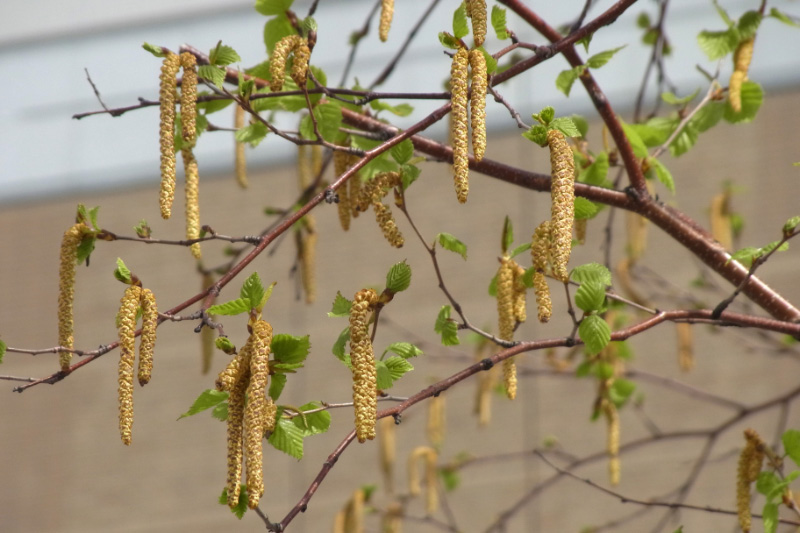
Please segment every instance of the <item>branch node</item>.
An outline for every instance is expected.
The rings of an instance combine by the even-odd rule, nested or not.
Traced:
[[[494,366],[494,362],[489,358],[484,359],[480,361],[481,370],[486,371],[490,370]]]

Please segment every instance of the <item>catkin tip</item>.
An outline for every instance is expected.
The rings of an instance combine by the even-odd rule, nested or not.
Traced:
[[[394,12],[394,0],[382,0],[379,27],[379,37],[381,41],[386,42],[388,38],[389,33]]]

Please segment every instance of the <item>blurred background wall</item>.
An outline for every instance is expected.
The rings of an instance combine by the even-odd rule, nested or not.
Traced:
[[[163,222],[158,215],[157,110],[150,108],[113,119],[104,116],[72,121],[71,114],[100,108],[84,74],[87,68],[109,108],[135,103],[137,97],[156,98],[159,61],[140,49],[143,40],[175,48],[185,42],[206,50],[221,40],[237,49],[247,66],[264,60],[261,17],[248,2],[177,1],[168,3],[40,2],[36,6],[11,0],[0,9],[0,71],[7,73],[0,113],[0,335],[10,346],[43,348],[55,344],[58,247],[63,232],[73,221],[75,204],[100,205],[100,225],[124,235],[142,218],[149,220],[157,238],[180,238],[182,221]],[[110,353],[60,383],[12,395],[9,381],[0,408],[3,430],[0,440],[0,530],[12,532],[176,531],[259,530],[263,524],[251,513],[240,523],[216,502],[225,478],[225,426],[205,414],[175,422],[227,361],[217,354],[212,375],[201,376],[199,341],[188,321],[160,326],[153,382],[135,393],[134,446],[122,447],[117,434],[116,352]],[[465,366],[472,356],[471,344],[443,349],[431,330],[438,308],[447,302],[438,290],[430,261],[405,220],[398,220],[408,243],[400,251],[387,246],[368,214],[357,220],[348,235],[341,232],[333,205],[314,210],[320,229],[318,302],[309,306],[296,301],[293,239],[286,239],[250,266],[267,282],[279,282],[265,312],[277,332],[312,335],[307,369],[292,377],[281,401],[299,405],[311,400],[348,401],[350,375],[329,350],[345,323],[325,315],[338,289],[348,297],[361,287],[381,284],[392,263],[406,259],[413,268],[412,287],[385,310],[376,345],[402,340],[417,343],[426,353],[392,393],[406,395]],[[678,186],[675,197],[660,188],[661,197],[707,226],[709,200],[730,180],[739,185],[733,203],[746,222],[740,245],[761,245],[776,238],[785,219],[798,213],[796,124],[800,105],[798,58],[788,52],[798,41],[791,29],[772,20],[757,43],[751,78],[763,84],[768,97],[755,123],[749,126],[722,125],[703,135],[694,150],[680,159],[665,158]],[[596,383],[551,375],[542,352],[519,358],[524,377],[515,403],[495,395],[493,423],[479,430],[472,409],[476,379],[447,392],[448,431],[441,457],[447,461],[466,451],[477,457],[531,450],[555,439],[566,453],[581,456],[604,449],[605,427],[589,422]],[[494,325],[497,308],[485,289],[496,269],[500,231],[506,214],[513,220],[520,243],[549,212],[549,197],[473,174],[468,208],[455,203],[448,166],[430,161],[407,198],[410,211],[429,242],[440,231],[452,233],[469,245],[469,262],[446,252],[439,257],[448,286],[475,324]],[[796,384],[797,353],[776,351],[774,339],[695,326],[697,369],[684,375],[677,368],[674,329],[668,325],[633,339],[634,367],[752,405]],[[271,222],[262,209],[292,205],[297,193],[293,148],[273,137],[248,152],[251,188],[240,191],[231,177],[233,141],[229,133],[206,133],[199,141],[202,222],[227,235],[255,234]],[[164,310],[200,290],[194,261],[186,249],[117,242],[98,244],[89,268],[79,268],[76,302],[76,346],[87,349],[115,340],[114,318],[123,289],[111,274],[118,256],[155,292]],[[447,497],[462,531],[479,531],[554,471],[530,454],[515,459],[479,461],[461,471],[462,486]],[[531,501],[508,522],[508,531],[575,531],[637,511],[578,482],[566,478]],[[670,239],[653,230],[639,276],[654,287],[654,306],[689,305],[690,296],[711,306],[728,294],[729,286],[712,276],[706,289],[691,287],[702,267]],[[350,409],[334,410],[332,432],[306,440],[305,458],[301,463],[270,448],[265,453],[267,489],[261,509],[277,520],[296,502],[352,421]],[[622,443],[646,435],[648,419],[662,431],[707,427],[734,414],[730,411],[641,380],[641,410],[630,406],[622,411]],[[670,441],[623,456],[621,494],[666,495],[681,483],[700,450],[697,440]],[[375,442],[347,450],[292,531],[325,532],[355,486],[381,482]],[[669,37],[676,52],[666,65],[682,95],[706,86],[692,64],[712,69],[694,43],[697,30],[723,28],[712,7],[682,0],[671,6]],[[434,33],[449,28],[454,4],[441,2],[385,90],[439,91],[450,69]],[[736,447],[747,424],[771,438],[780,413],[776,410],[735,426],[720,438],[688,501],[733,509]],[[562,115],[592,112],[579,86],[568,101],[551,81],[567,64],[557,57],[500,90],[525,117],[550,104]],[[321,2],[317,16],[321,29],[314,60],[336,81],[344,64],[348,34],[362,25],[369,2]],[[504,108],[489,102],[489,158],[547,173],[548,155],[519,137]],[[635,43],[595,74],[618,112],[628,117],[648,51]],[[398,8],[389,43],[378,46],[374,33],[360,47],[353,76],[371,82],[428,4],[421,2]],[[405,492],[405,456],[424,439],[425,405],[406,413],[398,433],[397,492]],[[611,31],[600,31],[592,43],[592,53],[640,39],[633,20],[643,10],[655,14],[654,2],[633,7]],[[798,301],[796,259],[792,250],[771,260],[761,276],[790,299]],[[26,356],[8,353],[1,373],[39,377],[57,370],[56,355]],[[604,215],[589,226],[589,244],[577,250],[573,264],[600,259]],[[708,531],[722,524],[732,529],[736,519],[686,512],[679,518],[688,531]],[[565,336],[570,324],[556,319],[544,327],[529,321],[518,330],[517,338]],[[545,19],[565,23],[581,8],[582,1],[541,8]],[[610,530],[648,531],[662,514],[655,512]],[[600,460],[578,473],[605,484],[606,462]],[[205,263],[223,262],[224,245],[204,244]],[[239,345],[245,338],[244,325],[230,318],[225,329]],[[394,121],[407,127],[431,108],[422,102],[411,117]],[[508,23],[526,40],[539,41],[511,16]],[[724,3],[733,14],[756,7],[747,2]],[[405,531],[436,531],[430,525],[408,522]],[[614,242],[613,263],[623,256],[622,237]],[[408,514],[423,517],[424,506],[414,501]],[[600,143],[599,124],[591,123],[590,140]],[[222,125],[233,118],[227,110],[213,116]],[[236,281],[221,294],[223,300],[236,294]],[[786,415],[795,428],[800,420],[796,409]],[[443,138],[441,125],[426,134]],[[297,12],[304,12],[310,2],[296,2]],[[379,490],[375,505],[389,501]],[[790,11],[793,2],[774,2]],[[662,284],[650,270],[669,279]],[[600,2],[590,16],[609,4]]]

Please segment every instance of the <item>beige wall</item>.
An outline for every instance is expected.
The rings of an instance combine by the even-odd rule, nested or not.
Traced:
[[[0,529],[7,532],[261,531],[261,522],[250,512],[241,523],[216,502],[225,480],[225,426],[205,414],[175,422],[200,391],[213,386],[213,377],[200,374],[199,340],[188,322],[160,326],[153,381],[144,389],[137,387],[133,446],[123,447],[117,434],[116,350],[53,386],[40,386],[19,395],[4,380],[0,416],[3,422],[0,459]],[[427,353],[392,392],[404,396],[465,366],[470,347],[441,348],[431,329],[438,309],[446,300],[437,287],[429,260],[404,219],[398,222],[408,241],[400,251],[384,243],[370,215],[363,215],[347,235],[338,227],[335,207],[323,204],[315,212],[322,235],[318,257],[319,301],[310,307],[294,301],[296,286],[290,275],[295,245],[287,238],[273,255],[262,254],[245,273],[257,270],[263,280],[279,282],[265,312],[277,332],[312,335],[308,368],[291,378],[281,401],[298,405],[312,400],[347,401],[351,390],[349,373],[329,352],[345,321],[325,316],[337,289],[350,296],[362,286],[382,284],[388,266],[405,258],[414,270],[412,286],[385,310],[376,345],[402,340],[418,343]],[[786,218],[799,214],[796,133],[800,95],[771,94],[754,126],[721,126],[703,136],[691,154],[666,162],[677,180],[678,196],[660,195],[706,225],[708,201],[726,179],[743,185],[733,204],[747,222],[741,245],[761,245],[777,237]],[[10,346],[43,348],[54,345],[58,244],[73,217],[76,202],[99,206],[102,227],[126,235],[141,217],[150,221],[156,237],[179,238],[183,227],[179,219],[164,223],[158,216],[156,181],[145,188],[8,207],[0,213],[2,256],[0,263],[0,335]],[[494,324],[496,309],[485,288],[496,269],[502,217],[510,215],[520,243],[549,212],[547,196],[473,175],[468,207],[456,204],[447,167],[431,162],[409,193],[408,205],[428,241],[441,231],[451,232],[469,245],[469,262],[446,252],[439,257],[447,283],[475,324]],[[447,461],[463,450],[479,456],[532,449],[553,435],[567,453],[581,456],[604,448],[605,427],[588,421],[595,392],[593,381],[538,376],[524,378],[516,402],[494,397],[495,418],[489,428],[479,429],[471,413],[475,379],[446,392],[449,428],[442,456]],[[762,401],[797,384],[797,354],[776,357],[757,336],[741,331],[695,327],[697,369],[681,376],[675,358],[674,328],[668,325],[643,334],[632,342],[637,357],[630,366],[672,378],[748,404]],[[76,302],[76,345],[87,350],[115,339],[114,317],[123,288],[112,276],[115,258],[120,256],[156,295],[165,310],[199,291],[192,258],[184,248],[101,241],[88,268],[79,268]],[[269,223],[262,207],[290,205],[297,192],[292,168],[255,171],[249,191],[240,191],[229,177],[205,180],[201,189],[202,222],[227,235],[255,234]],[[479,531],[534,484],[554,474],[549,467],[533,458],[478,463],[462,471],[463,486],[448,498],[462,531]],[[509,531],[576,531],[638,510],[577,482],[564,479],[525,508],[509,524]],[[331,433],[306,440],[306,458],[300,463],[270,448],[265,455],[267,491],[261,508],[273,519],[281,518],[311,482],[325,457],[350,428],[352,412],[337,409]],[[621,493],[639,497],[661,496],[678,486],[700,450],[700,440],[671,441],[623,456]],[[334,513],[358,484],[380,483],[376,442],[350,447],[291,531],[328,531]],[[751,425],[772,439],[778,412],[774,411],[724,432],[688,501],[732,509],[735,451],[743,428]],[[664,431],[712,426],[734,413],[641,381],[645,412]],[[712,307],[725,293],[690,288],[700,266],[673,241],[653,231],[644,264],[668,277],[670,285],[659,292],[655,305],[668,308],[677,304],[663,295],[689,291]],[[492,138],[487,157],[546,172],[548,155],[512,132]],[[399,430],[399,489],[405,491],[404,457],[424,439],[425,405],[407,411]],[[762,271],[765,280],[798,302],[796,250],[776,256]],[[0,373],[41,377],[57,369],[56,356],[8,353]],[[686,531],[732,530],[735,519],[687,511],[680,517]],[[530,321],[519,329],[518,338],[567,336],[570,326],[560,317],[544,327]],[[589,244],[577,251],[572,264],[602,259],[598,248],[605,214],[589,229]],[[630,405],[622,413],[622,443],[647,434],[640,418]],[[602,460],[578,473],[605,485],[607,465]],[[241,319],[226,318],[226,332],[240,344],[246,334]],[[520,357],[521,368],[546,369],[541,352]],[[639,531],[654,524],[658,511],[616,530]],[[223,246],[209,243],[204,250],[207,264],[217,264]],[[622,238],[615,238],[613,258],[621,258]],[[223,300],[236,295],[236,282],[223,291]],[[408,512],[421,517],[424,508],[416,501]],[[405,531],[435,531],[409,522]],[[789,411],[790,425],[800,426],[796,409]],[[272,138],[263,149],[286,149]],[[220,370],[227,356],[217,354],[214,367]],[[376,493],[378,506],[387,501],[383,492]],[[556,295],[556,314],[565,308]]]

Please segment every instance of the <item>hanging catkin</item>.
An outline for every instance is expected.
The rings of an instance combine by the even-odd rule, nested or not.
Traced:
[[[741,90],[743,82],[747,80],[748,71],[752,59],[754,44],[754,37],[741,41],[734,52],[734,71],[731,76],[729,83],[729,101],[732,109],[737,113],[741,112]]]
[[[149,382],[152,374],[154,350],[156,339],[156,330],[158,323],[158,311],[155,297],[151,290],[146,288],[141,290],[142,326],[141,340],[139,349],[138,380],[142,387]]]
[[[504,257],[498,270],[497,277],[497,301],[499,337],[503,340],[512,341],[515,325],[514,304],[514,267],[511,259]],[[503,377],[507,395],[509,399],[514,399],[516,395],[517,381],[515,364],[512,357],[503,361]]]
[[[196,106],[197,96],[197,88],[198,78],[196,68],[196,60],[195,56],[187,52],[180,53],[181,66],[183,67],[183,74],[181,86],[181,95],[180,104],[182,131],[182,140],[184,145],[191,147],[195,145],[196,141],[196,120],[197,110]]]
[[[468,74],[468,50],[459,47],[452,60],[450,85],[451,91],[451,129],[453,156],[454,180],[457,198],[460,203],[465,203],[469,192],[468,175],[469,170],[468,153],[468,119],[467,110],[468,90],[467,86]]]
[[[486,61],[482,51],[478,49],[474,49],[469,52],[469,61],[471,69],[471,79],[470,114],[472,130],[472,144],[474,157],[477,161],[481,161],[484,156],[486,148],[486,96],[488,84]]]
[[[473,36],[476,48],[482,46],[485,40],[487,29],[487,15],[486,0],[467,0],[467,14],[472,20]]]
[[[271,76],[270,89],[274,93],[282,90],[284,82],[286,62],[289,54],[299,45],[303,38],[295,34],[286,36],[276,43],[270,61],[270,78]]]
[[[550,257],[553,268],[554,277],[565,284],[569,278],[567,267],[571,251],[572,234],[574,219],[574,160],[572,152],[563,133],[557,130],[549,130],[547,134],[547,141],[550,149],[551,171],[551,220],[550,224],[551,240]]]
[[[369,311],[378,301],[377,293],[371,289],[362,289],[356,293],[350,311],[350,337],[351,359],[353,378],[353,397],[355,416],[355,425],[359,442],[375,439],[375,428],[377,416],[377,374],[368,326]]]
[[[268,363],[273,332],[271,325],[262,320],[257,320],[252,326],[252,345],[250,357],[250,382],[247,388],[247,403],[245,409],[245,417],[244,438],[248,495],[248,505],[252,510],[257,507],[260,499],[264,492],[263,471],[263,441],[265,417],[267,408],[266,390],[269,374]]]
[[[73,313],[74,291],[77,262],[77,250],[84,236],[90,230],[84,223],[77,223],[67,230],[63,236],[60,249],[59,280],[58,311],[58,345],[71,351],[74,347],[74,318]],[[68,372],[73,353],[61,351],[59,355],[60,369]]]
[[[175,172],[174,125],[176,110],[176,77],[180,67],[180,56],[170,53],[164,58],[161,70],[159,95],[160,101],[160,138],[161,172],[160,207],[162,218],[167,219],[171,217],[171,207],[174,199],[175,185]]]
[[[141,287],[133,285],[127,288],[122,298],[117,318],[120,350],[120,357],[118,371],[119,427],[122,441],[125,445],[130,445],[132,440],[133,408],[133,388],[135,353],[135,337],[137,312],[140,306],[141,292]]]
[[[382,0],[379,27],[379,37],[381,41],[386,42],[388,38],[389,33],[394,12],[394,0]]]
[[[191,240],[200,238],[199,191],[199,174],[197,162],[191,147],[183,147],[181,151],[185,174],[185,197],[186,239]],[[200,243],[197,242],[190,245],[190,251],[195,259],[200,259],[202,255]]]
[[[235,177],[238,184],[241,188],[247,188],[248,184],[245,149],[245,143],[235,140],[235,158],[234,163]],[[234,121],[234,127],[237,131],[244,126],[245,111],[241,106],[237,105],[235,108]]]

